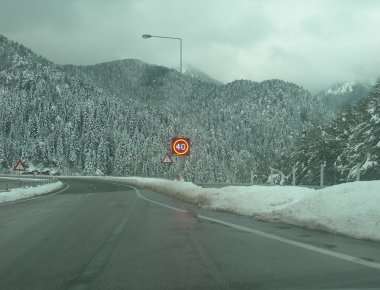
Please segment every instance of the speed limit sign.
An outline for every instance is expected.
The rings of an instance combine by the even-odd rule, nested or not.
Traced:
[[[190,154],[190,140],[189,138],[181,137],[173,137],[171,141],[171,150],[172,154],[179,157],[182,156],[186,156]]]

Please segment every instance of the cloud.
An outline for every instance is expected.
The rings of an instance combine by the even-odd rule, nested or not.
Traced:
[[[180,36],[184,38],[184,62],[194,65],[214,77],[226,82],[238,78],[254,79],[258,81],[271,78],[278,78],[295,82],[313,90],[321,88],[337,81],[354,80],[365,80],[378,77],[380,70],[380,39],[376,36],[380,25],[380,2],[375,0],[321,0],[317,1],[291,0],[264,0],[260,1],[248,0],[195,0],[191,1],[173,0],[114,0],[110,1],[92,0],[0,0],[0,25],[2,33],[30,47],[39,53],[58,63],[91,64],[119,58],[138,58],[148,62],[170,66],[178,66],[178,47],[176,42],[157,39],[142,40],[140,34],[147,33]]]

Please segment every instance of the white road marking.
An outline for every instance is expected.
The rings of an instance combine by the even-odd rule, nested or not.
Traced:
[[[185,213],[189,211],[175,207],[159,202],[152,200],[146,197],[139,192],[137,188],[136,190],[136,193],[138,197],[144,200],[154,204],[158,205],[162,207],[168,208],[176,211]]]
[[[150,199],[146,197],[142,194],[141,193],[139,189],[131,185],[126,185],[118,183],[113,183],[113,184],[130,188],[134,189],[138,198],[142,199],[146,201],[157,205],[163,207],[176,211],[185,213],[189,212],[187,210],[179,208],[172,206],[156,201]]]
[[[258,230],[243,226],[227,222],[222,220],[209,217],[202,215],[197,214],[196,217],[200,219],[219,224],[241,231],[247,232],[253,234],[269,239],[273,240],[296,247],[304,249],[324,255],[332,257],[349,262],[375,269],[380,270],[380,263],[368,261],[357,257],[351,256],[347,254],[336,252],[308,244],[300,242],[285,238]],[[187,212],[189,211],[178,208],[170,206],[166,204],[149,199],[142,195],[139,190],[135,187],[130,185],[126,185],[126,186],[134,189],[138,197],[154,204],[177,211],[182,212]]]
[[[380,263],[368,261],[363,259],[345,254],[332,251],[308,244],[292,240],[285,238],[272,234],[257,230],[247,227],[227,222],[217,219],[201,215],[196,215],[200,219],[205,220],[216,223],[236,229],[242,231],[257,235],[263,237],[281,242],[293,246],[322,254],[340,259],[346,261],[354,263],[371,268],[380,270]]]

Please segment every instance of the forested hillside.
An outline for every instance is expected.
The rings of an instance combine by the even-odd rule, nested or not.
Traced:
[[[0,41],[0,155],[4,171],[20,158],[36,166],[54,167],[60,170],[68,168],[75,173],[94,174],[97,169],[109,175],[175,176],[177,165],[167,167],[160,162],[167,150],[170,138],[176,135],[185,135],[192,139],[193,146],[191,156],[187,158],[185,166],[185,179],[199,182],[213,182],[217,181],[248,182],[253,171],[258,182],[266,181],[271,167],[280,168],[294,150],[293,145],[302,132],[323,121],[325,114],[325,107],[307,91],[297,85],[279,80],[271,80],[258,83],[244,80],[235,81],[225,85],[200,80],[164,67],[149,65],[137,60],[122,60],[91,66],[62,66],[54,64],[24,47],[1,36]]]
[[[320,164],[326,160],[326,180],[328,184],[356,180],[360,174],[361,180],[371,180],[380,178],[380,80],[373,88],[367,97],[361,100],[358,104],[347,107],[338,113],[337,117],[326,126],[315,126],[308,130],[303,137],[297,142],[296,149],[290,159],[289,164],[297,164],[298,183],[309,184],[317,184],[320,176]]]
[[[316,95],[327,107],[334,114],[342,109],[346,106],[356,105],[363,98],[367,97],[372,87],[369,83],[353,82],[346,82],[342,83],[338,83],[316,94]]]

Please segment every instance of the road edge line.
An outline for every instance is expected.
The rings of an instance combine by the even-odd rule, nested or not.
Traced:
[[[121,186],[128,187],[134,189],[137,196],[139,198],[151,203],[155,204],[159,206],[183,213],[187,213],[189,211],[184,209],[183,209],[172,206],[156,201],[155,201],[144,196],[137,187],[128,184],[114,183],[113,184]]]
[[[321,254],[337,258],[338,259],[350,262],[371,268],[375,269],[380,270],[380,263],[373,262],[369,261],[356,257],[322,248],[308,244],[300,242],[285,238],[269,233],[243,226],[227,222],[217,219],[198,214],[197,216],[199,219],[215,223],[222,225],[241,231],[246,232],[257,235],[262,237],[280,242],[296,247],[301,248]]]
[[[196,217],[199,219],[229,227],[241,231],[246,232],[283,243],[289,245],[307,250],[328,256],[348,262],[375,269],[380,270],[380,263],[368,261],[360,258],[322,248],[308,244],[285,238],[276,235],[251,228],[235,224],[221,220],[205,216],[200,214],[196,214]],[[134,186],[122,184],[124,186],[134,189],[138,197],[151,203],[180,212],[187,212],[189,211],[170,206],[166,204],[152,200],[148,198],[141,194],[140,190]],[[120,185],[119,183],[116,184]]]

